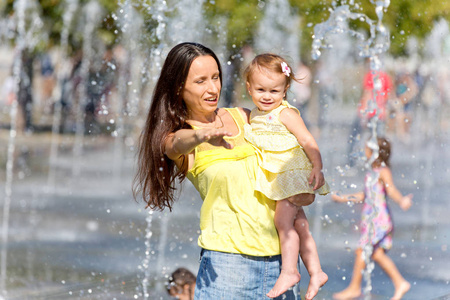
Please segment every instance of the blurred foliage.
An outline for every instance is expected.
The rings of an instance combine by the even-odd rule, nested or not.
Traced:
[[[258,0],[252,0],[245,1],[239,0],[219,0],[213,2],[211,1],[206,4],[205,9],[206,12],[213,17],[216,15],[224,16],[228,19],[227,32],[228,47],[230,50],[234,48],[240,49],[244,44],[252,44],[254,33],[257,30],[258,22],[264,14],[258,7]]]
[[[63,16],[64,12],[67,7],[67,1],[62,0],[27,0],[29,5],[32,1],[39,4],[38,7],[38,13],[44,24],[44,29],[48,35],[48,40],[46,44],[41,43],[37,45],[36,49],[30,49],[36,52],[40,52],[60,43],[60,36],[63,26]],[[114,31],[115,25],[114,21],[111,17],[111,13],[117,10],[118,5],[117,1],[105,0],[98,0],[99,5],[101,6],[104,14],[101,24],[98,29],[98,36],[104,41],[106,45],[113,44],[115,41]],[[74,52],[82,46],[82,32],[79,31],[79,24],[76,24],[76,19],[70,24],[71,28],[69,40],[71,50],[69,51]],[[0,7],[1,18],[13,17],[15,12],[15,5],[18,0],[6,0]],[[82,13],[81,8],[91,0],[78,0],[78,11],[75,12],[75,16],[81,16]],[[83,20],[80,17],[78,21]],[[32,24],[28,24],[28,26],[33,26]]]
[[[391,35],[391,54],[404,56],[407,38],[415,35],[420,41],[428,34],[433,27],[433,22],[443,17],[450,21],[450,1],[444,0],[392,0],[383,17],[383,22],[390,31]],[[212,10],[217,14],[222,14],[230,17],[229,25],[228,40],[230,48],[234,43],[240,48],[243,44],[251,42],[259,20],[263,15],[263,11],[258,8],[258,2],[265,2],[270,1],[244,0],[215,0],[214,5],[210,4],[206,6],[206,10]],[[289,0],[294,13],[298,13],[302,20],[300,25],[302,30],[301,53],[309,56],[311,45],[314,25],[326,21],[332,8],[350,2],[348,1],[322,0]],[[369,0],[354,1],[353,11],[365,14],[373,20],[377,20],[374,4]],[[367,25],[353,22],[350,26],[368,31]]]
[[[405,55],[406,42],[409,36],[415,36],[420,40],[424,38],[433,27],[434,21],[443,18],[450,20],[450,1],[444,0],[392,0],[384,15],[383,22],[389,29],[391,33],[391,53],[395,55]],[[259,20],[264,16],[264,3],[270,0],[205,0],[205,15],[210,21],[219,16],[227,19],[227,45],[230,50],[239,49],[246,44],[252,44]],[[346,3],[349,1],[323,0],[290,0],[293,13],[299,14],[302,21],[300,25],[302,31],[301,52],[304,56],[309,56],[314,25],[326,21],[332,8]],[[48,47],[59,43],[60,35],[63,25],[62,17],[66,6],[66,0],[38,0],[41,8],[40,13],[46,28],[48,28]],[[102,7],[104,15],[99,29],[99,36],[108,46],[118,41],[117,25],[113,17],[123,0],[97,0]],[[156,0],[133,0],[135,7],[144,15],[145,25],[145,30],[150,33],[157,25],[145,9],[138,9],[144,3],[151,6]],[[372,20],[376,20],[375,5],[369,0],[359,0],[352,6],[352,10],[368,15]],[[1,17],[11,16],[14,12],[14,0],[7,0],[0,3]],[[77,32],[77,27],[73,26],[70,39],[72,50],[80,47],[83,33]],[[364,24],[353,22],[349,25],[354,29],[368,30]],[[154,44],[158,42],[154,37],[149,37],[146,42]],[[90,0],[79,0],[80,7]]]

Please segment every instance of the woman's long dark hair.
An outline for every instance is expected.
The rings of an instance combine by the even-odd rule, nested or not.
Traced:
[[[219,60],[212,50],[198,43],[181,43],[172,48],[167,57],[162,68],[160,76],[155,87],[145,126],[140,137],[138,155],[138,169],[133,184],[133,193],[135,200],[140,194],[149,208],[162,210],[167,206],[171,211],[174,200],[174,194],[176,178],[183,182],[186,175],[188,166],[186,157],[183,158],[182,168],[177,169],[174,162],[164,154],[164,146],[166,137],[171,133],[184,128],[192,128],[186,122],[188,115],[187,108],[182,97],[182,91],[192,63],[198,56],[212,56],[218,64],[220,80],[222,84],[222,74]]]

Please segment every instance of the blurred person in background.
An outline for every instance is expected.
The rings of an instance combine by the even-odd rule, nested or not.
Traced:
[[[52,95],[55,84],[54,69],[51,59],[50,55],[47,53],[43,53],[40,57],[40,71],[42,83],[41,88],[40,86],[41,91],[40,95],[41,99],[41,106],[44,114],[50,114],[53,110],[53,102]]]
[[[412,119],[413,109],[413,102],[418,93],[418,86],[412,76],[406,72],[402,72],[397,75],[395,90],[395,97],[394,97],[388,101],[388,105],[389,115],[387,127],[389,131],[394,133],[399,139],[406,142],[409,141],[409,131]]]
[[[196,276],[186,268],[180,267],[173,272],[170,276],[167,283],[167,291],[170,296],[180,300],[193,300],[194,296],[196,281]]]
[[[363,89],[361,97],[359,101],[357,112],[357,116],[354,120],[352,125],[348,143],[348,150],[349,166],[353,167],[357,161],[358,155],[355,151],[359,141],[363,138],[362,136],[368,128],[367,126],[370,120],[377,115],[378,119],[376,126],[378,135],[384,135],[385,133],[386,109],[388,100],[390,99],[393,88],[393,84],[390,74],[380,70],[376,71],[372,70],[368,70],[363,79]],[[375,95],[375,99],[376,107],[372,109],[370,106],[370,102],[374,100]],[[369,61],[366,62],[368,69]]]
[[[17,127],[19,132],[31,133],[33,130],[32,122],[33,100],[33,95],[32,91],[33,83],[33,68],[34,56],[27,51],[23,51],[21,55],[22,63],[22,67],[20,76],[19,89],[17,97],[19,106],[18,115],[21,125]]]

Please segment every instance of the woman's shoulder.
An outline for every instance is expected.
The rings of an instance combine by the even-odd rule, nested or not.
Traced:
[[[249,109],[242,107],[236,107],[232,108],[224,108],[225,111],[229,112],[232,116],[236,117],[241,116],[244,122],[247,123],[249,122],[250,115],[251,111]]]

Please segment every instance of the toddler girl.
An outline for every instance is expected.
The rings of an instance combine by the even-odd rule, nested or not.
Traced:
[[[299,252],[311,278],[306,295],[307,300],[314,298],[319,288],[327,282],[328,276],[322,271],[315,243],[309,231],[309,225],[302,207],[311,204],[314,200],[316,192],[322,195],[329,193],[329,187],[324,178],[322,171],[322,163],[318,145],[306,127],[297,109],[287,103],[284,98],[292,80],[298,81],[283,58],[273,54],[262,54],[255,57],[246,69],[244,74],[248,91],[256,107],[252,111],[250,117],[250,124],[245,126],[245,137],[257,150],[258,154],[259,168],[256,180],[256,190],[264,194],[267,198],[278,201],[276,207],[274,220],[279,236],[281,248],[282,266],[280,275],[274,286],[267,296],[273,298],[279,296],[300,280],[300,275],[297,269],[298,256]]]

